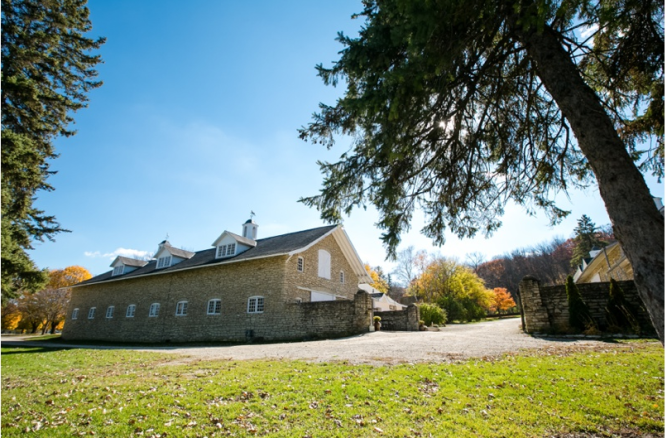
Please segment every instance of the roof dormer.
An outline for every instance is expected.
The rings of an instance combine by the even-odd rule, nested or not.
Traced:
[[[154,257],[157,260],[156,265],[156,269],[160,269],[169,267],[191,258],[196,254],[193,252],[173,247],[167,240],[160,243],[157,251]]]
[[[256,246],[256,242],[252,239],[249,239],[228,231],[224,231],[212,244],[216,249],[215,259],[218,259],[232,257],[242,253]]]
[[[112,276],[120,275],[131,272],[146,265],[148,263],[147,261],[130,258],[121,256],[117,256],[110,266],[114,268],[112,272]]]

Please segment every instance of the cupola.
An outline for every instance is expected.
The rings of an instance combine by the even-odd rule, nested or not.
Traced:
[[[253,240],[253,241],[257,239],[257,230],[258,226],[254,221],[252,218],[246,221],[242,226],[243,227],[242,232],[242,237]]]

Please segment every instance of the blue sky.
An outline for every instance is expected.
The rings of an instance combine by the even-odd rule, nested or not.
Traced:
[[[255,212],[260,238],[321,226],[318,212],[297,202],[299,197],[317,194],[322,180],[316,160],[334,160],[350,146],[344,140],[330,150],[298,140],[297,128],[308,123],[319,102],[332,104],[343,90],[325,86],[315,72],[315,64],[331,65],[342,46],[334,40],[338,31],[354,36],[363,21],[349,18],[363,8],[358,0],[272,2],[91,0],[92,35],[108,37],[100,52],[105,63],[98,68],[104,86],[90,93],[90,107],[75,114],[77,136],[56,140],[59,157],[51,163],[57,173],[49,179],[56,191],[39,193],[36,206],[57,217],[62,226],[73,232],[56,235],[56,242],[36,243],[31,255],[39,267],[55,269],[73,265],[83,265],[95,275],[107,271],[114,256],[153,254],[167,234],[172,245],[190,250],[207,249],[223,230],[239,233],[251,210]],[[445,246],[436,249],[418,230],[424,225],[417,213],[411,232],[405,234],[400,249],[408,245],[464,260],[467,253],[480,252],[490,257],[560,236],[569,237],[580,215],[587,214],[599,225],[610,222],[596,188],[559,197],[562,207],[573,213],[558,227],[550,227],[544,214],[529,217],[521,208],[509,205],[503,220],[504,226],[489,239],[482,237],[461,241],[450,235]],[[378,214],[371,209],[354,211],[343,224],[362,260],[391,271],[376,226]],[[664,185],[648,177],[653,196],[663,197]]]

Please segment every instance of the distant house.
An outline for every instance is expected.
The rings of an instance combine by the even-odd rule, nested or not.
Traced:
[[[388,295],[379,291],[368,284],[359,284],[359,289],[363,290],[369,293],[373,301],[373,309],[375,312],[398,311],[406,309],[409,306],[401,304],[393,299]]]
[[[156,342],[265,339],[298,339],[307,336],[329,337],[364,332],[372,325],[372,300],[366,292],[359,292],[358,284],[372,281],[344,229],[337,224],[257,240],[258,225],[251,219],[243,225],[241,236],[226,230],[212,242],[212,248],[194,252],[176,248],[165,240],[160,243],[153,259],[147,262],[119,256],[111,264],[112,270],[74,286],[69,311],[62,337],[68,339]]]
[[[590,257],[583,259],[573,277],[576,283],[588,283],[607,282],[612,278],[617,281],[632,280],[634,279],[633,269],[630,263],[618,242],[613,242],[601,249],[595,248],[589,253]],[[659,212],[664,216],[664,206],[660,198],[654,197],[654,201]]]
[[[607,282],[612,278],[618,281],[631,280],[634,278],[632,266],[623,252],[619,242],[615,242],[601,249],[595,249],[590,252],[590,257],[581,261],[574,276],[575,283],[588,283]]]

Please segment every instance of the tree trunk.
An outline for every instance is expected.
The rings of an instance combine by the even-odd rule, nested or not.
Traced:
[[[661,341],[664,346],[664,219],[658,211],[642,175],[629,155],[612,122],[594,91],[585,83],[572,60],[561,44],[557,33],[546,25],[542,32],[517,30],[519,37],[525,45],[530,58],[534,61],[539,76],[569,122],[581,150],[586,157],[596,177],[601,195],[612,223],[614,233],[633,268],[635,283]]]
[[[57,325],[59,321],[54,320],[54,321],[51,322],[51,327],[50,334],[55,334]]]

